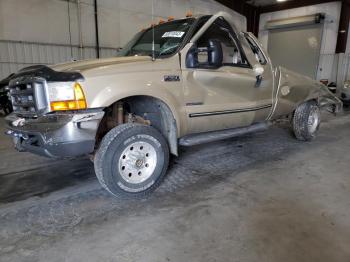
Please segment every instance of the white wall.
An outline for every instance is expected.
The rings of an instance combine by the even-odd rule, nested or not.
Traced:
[[[344,80],[350,80],[350,32],[347,32],[348,36],[347,42],[346,43],[345,60],[343,67],[345,68],[345,73]],[[349,23],[349,27],[350,29],[350,25]]]
[[[148,27],[152,22],[152,1],[154,5],[155,22],[158,22],[160,18],[166,19],[170,16],[177,18],[183,18],[189,10],[195,13],[211,14],[221,11],[225,11],[233,13],[237,18],[238,27],[242,28],[246,28],[246,18],[213,0],[103,0],[98,0],[99,24],[101,44],[103,46],[116,48],[124,45],[135,33],[143,28]],[[68,9],[66,0],[0,0],[0,39],[52,43],[69,44],[68,27]],[[82,12],[82,19],[83,41],[85,45],[95,45],[94,13],[93,0],[81,0]],[[71,26],[74,44],[78,44],[77,5],[71,0],[70,8],[71,20]]]
[[[68,4],[66,0],[0,0],[0,79],[24,66],[37,63],[48,64],[66,61],[71,59],[71,52],[69,32]],[[152,0],[98,0],[99,35],[102,57],[114,55],[116,49],[126,44],[134,34],[152,23]],[[158,22],[161,18],[166,19],[170,16],[177,18],[185,17],[187,12],[206,14],[212,14],[222,10],[232,13],[236,19],[236,26],[242,30],[246,30],[246,18],[213,0],[153,0],[154,6],[154,22]],[[80,58],[78,47],[73,47],[73,59],[83,59],[95,57],[95,29],[93,0],[81,0],[82,40],[84,48],[84,54]],[[79,40],[77,10],[76,0],[71,0],[69,5],[72,39],[72,45],[78,46]],[[22,41],[31,43],[18,43]]]
[[[143,28],[148,27],[152,22],[152,0],[122,0],[116,1],[106,0],[100,0],[100,17],[104,17],[102,21],[100,18],[101,37],[104,45],[109,46],[123,46],[135,33]],[[155,15],[154,22],[157,22],[161,19],[166,19],[170,16],[174,16],[176,18],[181,18],[185,16],[188,11],[190,11],[195,14],[212,14],[221,11],[226,11],[234,14],[239,28],[246,29],[246,18],[213,0],[153,0],[154,4],[154,13]],[[114,23],[114,28],[107,26]],[[103,29],[106,25],[107,29]]]
[[[348,31],[347,37],[346,52],[346,53],[350,53],[350,34]],[[350,27],[350,21],[349,23],[349,29]]]
[[[267,48],[268,40],[268,30],[265,29],[266,22],[270,20],[281,19],[313,14],[318,13],[325,13],[326,15],[322,40],[321,47],[321,52],[319,68],[318,75],[317,79],[328,79],[332,81],[336,81],[336,74],[334,68],[337,67],[337,61],[335,58],[335,54],[338,31],[341,7],[341,2],[331,2],[327,3],[321,4],[298,8],[262,14],[260,17],[259,32],[259,38],[263,45]]]

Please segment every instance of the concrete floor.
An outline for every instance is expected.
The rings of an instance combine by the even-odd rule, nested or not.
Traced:
[[[350,114],[344,114],[335,118],[327,115],[318,138],[312,143],[297,142],[286,127],[273,127],[267,132],[189,148],[182,148],[181,157],[173,159],[167,176],[163,184],[149,199],[141,201],[122,201],[114,199],[101,189],[94,176],[92,163],[86,158],[57,161],[50,160],[25,153],[17,153],[12,148],[11,142],[3,134],[3,118],[0,122],[0,261],[151,261],[228,261],[311,262],[350,261]]]

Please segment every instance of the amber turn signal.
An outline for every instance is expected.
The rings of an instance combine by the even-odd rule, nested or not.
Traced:
[[[84,93],[82,88],[80,84],[75,82],[74,87],[74,100],[58,101],[52,102],[50,103],[52,112],[53,111],[72,110],[86,109],[87,105]]]

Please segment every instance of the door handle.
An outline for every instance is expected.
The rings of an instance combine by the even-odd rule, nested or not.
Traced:
[[[261,84],[263,79],[262,75],[258,75],[257,77],[256,75],[256,82],[255,86],[256,88],[260,87]]]
[[[262,74],[263,76],[264,71],[264,67],[260,64],[255,64],[253,67],[253,71],[256,77],[256,82],[255,87],[259,87],[260,86],[263,79]]]

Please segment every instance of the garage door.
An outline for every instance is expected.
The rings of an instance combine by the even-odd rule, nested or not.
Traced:
[[[268,51],[275,66],[280,65],[292,70],[316,79],[319,61],[321,40],[322,36],[323,24],[313,24],[294,27],[269,30]]]

